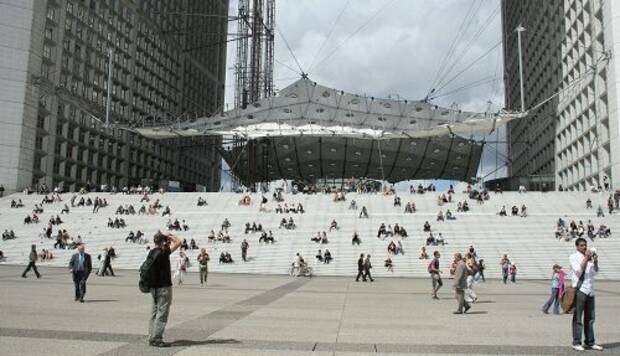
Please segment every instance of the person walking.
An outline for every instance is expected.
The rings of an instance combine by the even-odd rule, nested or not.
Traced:
[[[509,272],[510,274],[510,279],[512,283],[516,283],[517,267],[515,263],[512,263],[510,266]]]
[[[86,282],[92,270],[92,265],[91,256],[87,253],[85,253],[85,247],[83,243],[78,246],[78,252],[73,255],[69,263],[70,270],[72,274],[75,290],[75,301],[84,302],[84,298],[86,291]]]
[[[431,277],[432,285],[432,299],[438,300],[439,298],[437,295],[438,290],[444,285],[441,278],[441,271],[439,268],[440,264],[439,261],[440,255],[439,251],[434,251],[433,256],[434,256],[433,260],[429,263],[428,267],[428,271]]]
[[[466,254],[464,259],[467,269],[466,268],[467,275],[466,279],[465,300],[469,303],[475,303],[478,299],[476,294],[473,288],[474,284],[474,276],[477,272],[478,264],[471,252]]]
[[[552,268],[553,273],[551,279],[551,293],[550,297],[547,302],[543,305],[542,309],[543,313],[548,314],[550,309],[552,305],[554,314],[559,314],[560,296],[560,270],[563,268],[556,263]]]
[[[359,282],[360,277],[362,278],[365,283],[367,281],[364,272],[364,254],[360,254],[360,256],[357,262],[358,268],[358,273],[356,277],[356,282]]]
[[[478,260],[478,267],[477,272],[475,276],[475,280],[476,282],[480,280],[482,280],[482,282],[486,282],[484,274],[484,269],[486,268],[483,259],[479,259],[481,260]]]
[[[35,244],[31,244],[31,250],[29,256],[29,263],[28,265],[22,274],[22,278],[27,278],[27,273],[31,270],[29,269],[33,269],[35,274],[37,278],[41,278],[41,276],[36,266],[36,262],[38,261],[38,255]]]
[[[504,254],[500,261],[500,263],[502,271],[502,275],[503,283],[506,284],[509,276],[509,271],[511,264],[506,254]]]
[[[457,309],[453,314],[464,314],[469,310],[471,306],[466,302],[465,297],[465,290],[467,287],[467,275],[468,277],[467,267],[460,253],[456,253],[454,257],[456,264],[453,286],[455,289],[455,294],[458,305]]]
[[[369,254],[367,254],[364,263],[364,278],[370,280],[370,282],[374,282],[374,279],[372,278],[370,270],[372,269],[372,265],[370,259],[371,255]]]
[[[200,280],[201,286],[206,286],[207,284],[208,270],[208,263],[210,259],[210,258],[205,248],[202,248],[200,253],[197,258],[199,264],[199,268]]]
[[[112,268],[111,263],[112,256],[110,252],[110,249],[106,249],[106,253],[102,257],[103,261],[103,269],[102,276],[107,275],[115,276],[115,275]]]
[[[245,262],[247,262],[247,251],[249,247],[249,244],[245,238],[241,244],[242,260]]]
[[[105,260],[106,260],[107,252],[107,248],[104,248],[101,254],[99,254],[98,259],[98,265],[96,273],[96,275],[100,276],[104,276]]]
[[[156,347],[168,347],[171,345],[163,341],[163,335],[168,318],[170,308],[172,301],[172,285],[170,259],[170,255],[178,249],[181,244],[181,240],[169,232],[159,232],[155,234],[153,239],[155,246],[149,253],[148,257],[154,260],[152,268],[153,272],[150,287],[150,292],[152,296],[152,308],[149,323],[149,345]]]
[[[577,351],[584,351],[585,348],[602,352],[603,348],[595,343],[594,329],[595,313],[595,305],[594,278],[599,270],[599,265],[598,256],[595,251],[589,250],[585,239],[580,237],[576,239],[575,243],[577,251],[571,255],[569,259],[572,271],[571,274],[572,285],[575,289],[574,308],[572,322],[572,331],[573,337],[572,348]],[[582,345],[582,329],[585,336],[584,345]]]
[[[184,280],[184,276],[189,266],[189,260],[185,253],[182,251],[180,251],[175,272],[174,278],[177,282],[178,285],[182,285]]]

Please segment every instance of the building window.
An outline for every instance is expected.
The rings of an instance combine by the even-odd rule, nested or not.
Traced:
[[[48,59],[51,59],[51,48],[46,44],[44,44],[43,51],[43,56]]]
[[[55,9],[53,8],[48,8],[47,13],[47,18],[53,21],[55,21]]]

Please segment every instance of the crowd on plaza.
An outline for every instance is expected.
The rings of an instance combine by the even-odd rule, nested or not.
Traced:
[[[182,285],[193,263],[197,263],[201,284],[206,286],[210,257],[205,248],[200,249],[195,239],[181,239],[168,232],[158,232],[153,239],[154,248],[149,250],[147,261],[151,258],[158,272],[150,289],[156,310],[153,314],[149,343],[154,346],[164,346],[162,336],[167,318],[167,311],[159,311],[170,297],[172,284]],[[449,274],[453,281],[457,303],[456,314],[465,314],[478,300],[474,285],[485,281],[485,263],[478,255],[473,245],[468,250],[455,253],[449,265]],[[585,266],[579,254],[571,256],[571,265],[572,285],[577,288],[573,330],[576,341],[581,316],[585,315],[586,334],[585,347],[595,348],[591,323],[593,316],[593,295],[588,289],[598,267],[598,261],[588,249],[577,252],[587,258]],[[83,301],[86,290],[86,282],[92,268],[90,257],[85,251],[85,243],[79,234],[73,239],[66,230],[58,228],[54,248],[76,249],[70,263],[73,274],[76,301]],[[448,244],[442,233],[434,230],[427,220],[421,230],[427,234],[418,259],[426,263],[432,286],[432,299],[439,299],[438,292],[443,285],[439,251],[429,248]],[[168,216],[167,230],[187,232],[190,228],[186,221],[173,216],[169,206],[163,206],[158,199],[147,206],[143,205],[137,213],[132,204],[118,205],[114,219],[108,218],[108,228],[125,229],[127,225],[121,215],[147,214]],[[597,228],[589,219],[587,224],[558,218],[555,238],[567,240],[575,239],[577,249],[581,248],[586,236],[591,239],[611,237],[611,230],[603,223]],[[405,255],[403,241],[408,238],[408,231],[396,221],[392,224],[381,223],[377,230],[377,238],[385,241],[386,257],[383,265],[389,272],[393,272],[399,255]],[[51,239],[54,227],[65,224],[59,215],[70,214],[70,207],[62,202],[60,193],[56,191],[45,195],[40,205],[36,203],[32,213],[26,216],[24,224],[37,224],[44,204],[63,204],[60,214],[51,215],[43,236]],[[468,200],[456,201],[454,190],[451,186],[448,192],[437,195],[437,222],[456,220],[456,215],[449,209],[444,209],[446,204],[457,204],[456,213],[465,213],[471,210]],[[560,301],[567,287],[563,279],[567,275],[558,264],[552,267],[552,294],[541,310],[547,314],[552,307],[554,313],[558,313]],[[278,190],[271,197],[275,207],[274,214],[304,214],[302,202],[284,201],[292,197]],[[71,197],[71,207],[93,206],[93,214],[108,206],[107,198],[89,197],[87,189]],[[334,205],[348,201],[347,191],[333,188],[306,185],[297,193],[306,194],[329,194]],[[276,243],[273,233],[258,220],[244,223],[243,234],[257,234],[259,243]],[[97,256],[98,264],[96,274],[102,276],[113,275],[112,262],[116,255],[113,246],[108,246]],[[503,283],[517,283],[517,264],[505,254],[499,259]],[[370,253],[360,253],[356,281],[374,281]],[[40,277],[35,262],[55,259],[51,249],[37,250],[33,244],[24,278],[31,269]],[[207,243],[232,243],[230,220],[225,218],[217,235],[212,229],[207,237]],[[358,193],[379,194],[392,197],[394,207],[402,211],[402,200],[393,189],[376,190],[357,187]],[[140,196],[140,203],[150,203],[152,191],[149,187],[122,188],[119,193]],[[292,274],[296,276],[306,275],[310,268],[301,253],[297,253],[292,264]],[[468,198],[482,204],[493,199],[487,190],[477,191],[468,185],[466,192]],[[152,239],[138,230],[129,232],[124,241],[146,245]],[[315,256],[317,264],[329,265],[336,257],[327,249],[319,249]],[[527,207],[513,205],[509,213],[503,205],[498,216],[527,216]],[[291,215],[281,218],[280,229],[292,230],[298,228]],[[422,187],[410,187],[410,194],[426,194],[436,192],[435,186]],[[235,264],[231,252],[221,250],[218,262],[222,264]],[[618,209],[618,192],[607,199],[609,215]],[[310,238],[311,242],[327,245],[329,241],[325,230]],[[248,262],[249,242],[244,239],[241,243],[241,261]],[[325,226],[330,234],[344,228],[334,218]],[[241,208],[253,206],[252,196],[245,192],[239,202]],[[407,201],[404,208],[406,215],[419,212],[414,201]],[[362,240],[355,231],[351,240],[354,246],[361,246]],[[11,208],[24,208],[23,202],[19,199],[11,201]],[[17,238],[14,232],[6,230],[2,240]],[[269,200],[263,194],[260,211],[269,212],[265,205]],[[368,209],[363,205],[358,217],[369,218]],[[187,253],[192,250],[201,250],[194,262]],[[348,205],[350,210],[358,210],[358,203],[352,199]],[[170,257],[178,248],[179,252],[172,267]],[[206,200],[199,196],[197,206],[207,206]],[[573,344],[577,350],[582,344],[580,339]],[[589,198],[585,207],[593,209],[592,202]],[[494,194],[503,194],[497,188]],[[596,211],[600,214],[602,209],[600,205]]]

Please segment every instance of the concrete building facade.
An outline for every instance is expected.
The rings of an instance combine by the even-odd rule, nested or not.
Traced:
[[[579,190],[584,190],[604,185],[607,181],[610,187],[620,188],[620,134],[618,111],[620,75],[617,70],[620,63],[616,57],[620,49],[620,22],[614,20],[620,17],[620,4],[602,0],[555,0],[551,1],[517,0],[502,0],[506,97],[506,107],[518,110],[519,94],[519,81],[516,27],[521,24],[526,28],[522,42],[526,108],[531,108],[547,99],[552,98],[530,114],[529,119],[509,125],[510,174],[514,182],[527,182],[546,181],[550,187]],[[523,139],[524,136],[538,139]]]
[[[204,116],[221,111],[224,103],[228,0],[8,0],[0,2],[0,48],[0,143],[3,147],[0,157],[0,182],[9,192],[44,183],[50,187],[61,186],[67,189],[75,189],[87,183],[119,186],[166,181],[179,181],[185,190],[203,186],[210,190],[218,190],[220,183],[221,161],[216,148],[218,142],[208,138],[178,139],[155,141],[140,137],[126,128]],[[110,49],[113,62],[110,126],[105,125],[108,82],[108,66]]]

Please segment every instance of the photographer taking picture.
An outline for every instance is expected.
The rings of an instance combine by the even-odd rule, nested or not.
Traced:
[[[570,256],[572,287],[576,289],[575,294],[572,324],[573,341],[572,348],[577,351],[583,351],[586,349],[600,351],[604,349],[595,343],[594,330],[595,313],[594,278],[599,270],[598,261],[598,257],[595,249],[588,249],[587,241],[581,237],[576,239],[575,243],[577,251]],[[582,330],[584,330],[585,338],[584,346],[582,344]]]
[[[172,300],[172,287],[171,274],[170,255],[178,249],[182,243],[181,240],[169,232],[158,231],[154,236],[154,243],[156,246],[149,253],[148,258],[153,260],[150,284],[150,290],[153,300],[151,316],[149,323],[149,345],[156,347],[169,347],[171,344],[163,342],[163,335],[167,321]]]

